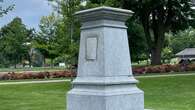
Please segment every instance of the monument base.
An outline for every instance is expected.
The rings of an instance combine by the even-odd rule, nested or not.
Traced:
[[[136,87],[136,84],[132,83],[133,84],[109,84],[105,83],[105,85],[101,84],[86,85],[88,84],[82,85],[76,84],[73,89],[69,92],[68,91],[67,100],[67,110],[144,110],[144,94],[141,90]]]

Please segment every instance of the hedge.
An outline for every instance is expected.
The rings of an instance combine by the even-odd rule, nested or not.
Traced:
[[[28,72],[20,73],[10,72],[2,74],[0,74],[0,80],[13,80],[28,79],[44,79],[49,78],[47,79],[52,78],[60,78],[75,77],[76,75],[76,73],[68,71],[56,71],[54,72],[37,72],[39,73],[35,72]]]
[[[139,67],[134,67],[133,69],[133,73],[136,74],[140,74],[155,73],[164,73],[175,72],[190,71],[195,71],[195,64],[183,65],[178,64],[176,65],[169,65],[168,64],[164,65],[151,66]]]
[[[34,72],[30,72],[18,73],[12,72],[1,74],[0,75],[0,80],[12,80],[29,79],[38,79],[61,78],[75,77],[76,75],[76,73],[75,72],[65,71],[56,71],[54,72],[37,72],[39,73]],[[159,73],[166,73],[173,72],[190,71],[195,71],[195,64],[185,65],[178,65],[180,64],[174,65],[169,65],[165,64],[167,65],[148,66],[142,67],[133,67],[132,72],[133,70],[133,74],[142,74]]]

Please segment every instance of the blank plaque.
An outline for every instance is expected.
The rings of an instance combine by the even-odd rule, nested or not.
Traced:
[[[86,59],[89,60],[96,60],[97,56],[97,42],[98,42],[96,37],[88,37],[86,40]]]

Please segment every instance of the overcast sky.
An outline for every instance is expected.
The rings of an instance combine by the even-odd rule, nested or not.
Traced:
[[[15,4],[15,8],[14,10],[10,12],[6,15],[4,17],[0,18],[0,27],[1,27],[6,24],[10,22],[13,18],[18,17],[22,18],[24,24],[29,28],[34,28],[38,29],[38,25],[41,17],[44,16],[48,15],[52,12],[52,8],[51,5],[49,5],[47,0],[4,0],[4,4],[3,5]]]

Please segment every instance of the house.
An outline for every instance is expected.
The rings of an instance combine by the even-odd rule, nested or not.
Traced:
[[[185,59],[183,60],[188,59],[190,60],[195,59],[195,48],[187,48],[183,50],[176,54],[176,57],[179,57],[181,59]]]

